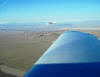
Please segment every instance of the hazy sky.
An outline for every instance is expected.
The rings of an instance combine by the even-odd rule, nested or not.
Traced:
[[[22,21],[22,23],[33,22],[45,22],[49,21],[66,22],[81,21],[96,20],[100,20],[100,0],[0,0],[0,23],[6,23],[17,22],[21,23]]]

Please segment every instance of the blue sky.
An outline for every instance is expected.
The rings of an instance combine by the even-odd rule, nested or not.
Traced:
[[[18,23],[22,23],[37,22],[46,22],[50,21],[63,22],[68,22],[85,21],[96,20],[100,20],[100,0],[0,0],[0,23],[14,23],[14,22]]]

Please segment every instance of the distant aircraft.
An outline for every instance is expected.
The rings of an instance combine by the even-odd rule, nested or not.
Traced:
[[[48,22],[45,24],[49,25],[52,24],[56,24],[55,20],[54,22]]]
[[[67,31],[59,37],[55,42],[44,54],[34,65],[25,75],[24,77],[100,77],[100,40],[97,40],[99,39],[94,36],[94,35],[81,32],[73,31]]]

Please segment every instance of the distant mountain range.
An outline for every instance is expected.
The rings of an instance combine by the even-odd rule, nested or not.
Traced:
[[[83,21],[85,22],[81,22],[69,23],[60,23],[48,25],[45,24],[45,22],[35,23],[12,23],[4,24],[0,24],[0,29],[6,29],[9,30],[7,29],[13,30],[11,29],[16,30],[53,30],[62,29],[66,29],[70,27],[81,27],[79,28],[86,27],[100,27],[100,21]]]
[[[47,25],[44,23],[28,23],[24,24],[20,23],[11,23],[9,24],[0,24],[0,29],[12,29],[25,30],[33,30],[38,29],[45,30],[49,30],[60,29],[65,28],[73,25],[69,24],[63,23],[61,23],[49,25]]]
[[[72,23],[77,27],[100,27],[100,21],[98,20],[99,21],[94,20],[96,21],[87,21],[75,23]]]

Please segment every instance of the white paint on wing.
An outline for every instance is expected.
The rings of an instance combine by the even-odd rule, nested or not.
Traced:
[[[56,41],[46,52],[36,63],[37,64],[52,64],[67,63],[81,63],[96,62],[100,62],[100,41],[94,36],[90,34],[79,32],[70,31],[66,32],[59,37]]]

